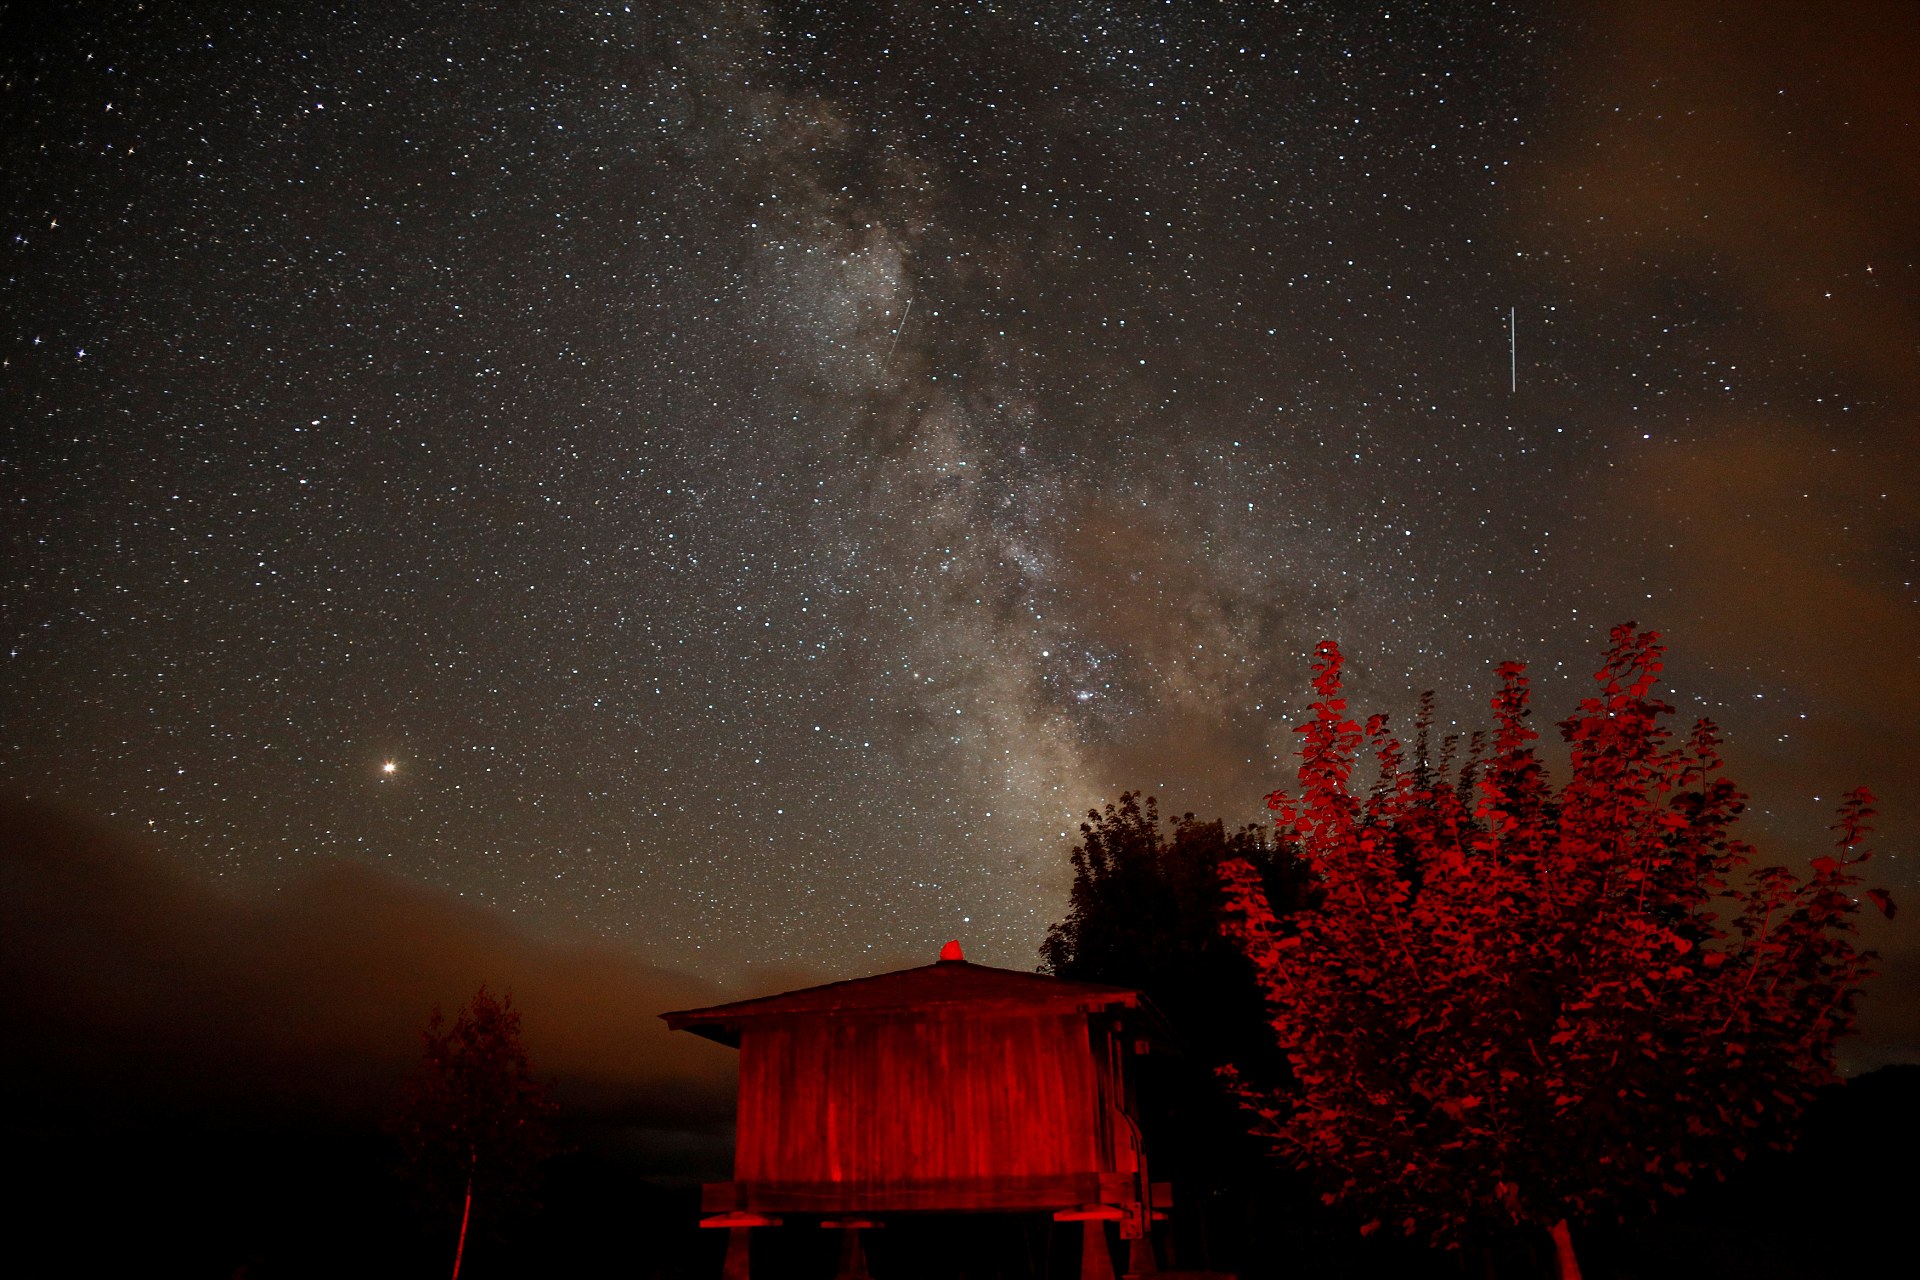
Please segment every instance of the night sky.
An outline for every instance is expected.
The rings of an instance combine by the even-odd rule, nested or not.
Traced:
[[[269,914],[323,882],[345,921],[366,901],[421,901],[534,938],[721,985],[925,962],[952,936],[977,960],[1025,969],[1065,903],[1067,838],[1085,809],[1140,787],[1171,809],[1252,822],[1287,773],[1315,641],[1342,641],[1359,705],[1406,722],[1422,688],[1458,728],[1483,725],[1498,660],[1530,662],[1545,722],[1567,713],[1618,621],[1668,635],[1672,701],[1723,723],[1764,856],[1805,867],[1843,790],[1870,785],[1885,802],[1872,880],[1920,909],[1916,415],[1920,413],[1920,14],[1909,4],[616,4],[217,5],[210,3],[11,5],[0,18],[0,498],[0,794],[52,803],[143,848],[193,901]],[[1890,962],[1855,1064],[1920,1057],[1913,936],[1906,916],[1865,927]],[[46,894],[41,936],[61,937],[68,899]]]

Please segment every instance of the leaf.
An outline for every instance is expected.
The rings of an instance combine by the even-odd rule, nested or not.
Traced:
[[[1347,1178],[1345,1195],[1373,1198],[1372,1234],[1387,1216],[1444,1246],[1537,1213],[1541,1204],[1492,1205],[1465,1191],[1496,1168],[1504,1182],[1548,1189],[1562,1212],[1582,1217],[1608,1201],[1646,1201],[1716,1167],[1734,1143],[1795,1124],[1825,1073],[1871,962],[1853,937],[1857,897],[1892,915],[1892,899],[1855,879],[1871,810],[1864,796],[1842,812],[1840,848],[1796,871],[1761,865],[1733,828],[1749,800],[1725,775],[1710,726],[1682,740],[1663,721],[1674,709],[1656,698],[1662,651],[1656,636],[1629,624],[1615,630],[1594,691],[1560,727],[1571,752],[1565,782],[1552,781],[1532,745],[1520,668],[1502,665],[1496,731],[1446,745],[1436,770],[1423,739],[1407,764],[1394,743],[1376,743],[1380,777],[1366,796],[1348,791],[1364,733],[1386,734],[1383,720],[1347,710],[1337,647],[1316,649],[1314,716],[1300,728],[1298,784],[1278,829],[1313,878],[1291,921],[1229,936],[1255,956],[1268,1016],[1299,1088],[1272,1092],[1290,1154]],[[1279,932],[1299,933],[1302,945],[1277,945]]]
[[[1894,918],[1897,908],[1895,903],[1887,891],[1877,888],[1871,888],[1867,890],[1866,895],[1880,911],[1884,918],[1890,919]]]

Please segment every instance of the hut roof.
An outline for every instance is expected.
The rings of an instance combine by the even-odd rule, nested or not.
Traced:
[[[737,1048],[745,1024],[762,1019],[856,1013],[968,1011],[1019,1013],[1094,1011],[1114,1008],[1137,1009],[1144,1004],[1139,990],[1068,980],[1035,973],[978,965],[955,959],[944,959],[933,964],[811,987],[769,996],[698,1009],[669,1012],[660,1015],[674,1030],[685,1030]]]

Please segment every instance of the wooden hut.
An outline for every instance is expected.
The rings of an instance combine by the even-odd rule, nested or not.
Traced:
[[[856,1231],[886,1214],[921,1212],[1051,1212],[1056,1219],[1085,1222],[1082,1275],[1112,1277],[1103,1224],[1113,1221],[1132,1246],[1130,1271],[1152,1270],[1150,1186],[1132,1101],[1128,1061],[1161,1037],[1163,1026],[1138,991],[968,963],[950,942],[935,964],[707,1008],[662,1014],[669,1025],[740,1049],[734,1180],[703,1188],[704,1225],[731,1228],[726,1280],[746,1280],[748,1230],[781,1223],[781,1215],[818,1215],[847,1230],[841,1274],[865,1274]]]

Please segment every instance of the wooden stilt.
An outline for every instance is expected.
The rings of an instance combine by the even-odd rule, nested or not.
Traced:
[[[1104,1221],[1090,1218],[1082,1222],[1083,1234],[1080,1280],[1115,1280],[1111,1255],[1108,1248]]]
[[[735,1226],[729,1229],[729,1236],[721,1280],[750,1280],[749,1254],[750,1228]]]
[[[1156,1274],[1159,1269],[1150,1236],[1143,1236],[1128,1240],[1128,1261],[1126,1275],[1131,1276],[1146,1276]]]
[[[846,1225],[842,1230],[842,1238],[836,1280],[870,1280],[861,1237],[861,1228]]]

